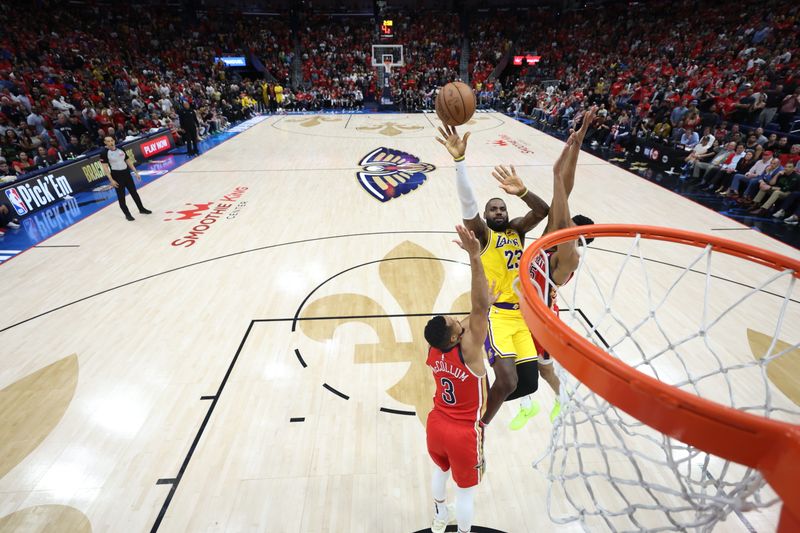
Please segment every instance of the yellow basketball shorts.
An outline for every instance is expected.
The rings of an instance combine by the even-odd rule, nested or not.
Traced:
[[[485,343],[485,347],[490,364],[494,364],[495,358],[513,358],[517,365],[538,359],[536,349],[529,329],[519,309],[503,309],[492,306],[489,313],[489,325],[487,337]]]

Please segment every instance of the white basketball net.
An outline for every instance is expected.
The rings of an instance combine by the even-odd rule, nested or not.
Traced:
[[[637,235],[634,239],[603,238],[581,248],[582,259],[573,279],[559,289],[560,319],[608,353],[644,373],[684,390],[737,409],[795,423],[800,422],[800,408],[771,381],[789,360],[798,365],[800,301],[792,271],[781,272],[704,248],[646,240]],[[768,506],[780,501],[757,471],[716,457],[661,434],[605,401],[557,365],[561,383],[561,415],[556,419],[547,452],[533,464],[548,476],[548,512],[557,524],[580,520],[586,530],[637,531],[693,530],[708,531],[730,514]],[[763,344],[766,355],[758,360],[751,349],[754,342]],[[742,324],[759,331],[750,333]],[[648,247],[656,247],[655,257]]]

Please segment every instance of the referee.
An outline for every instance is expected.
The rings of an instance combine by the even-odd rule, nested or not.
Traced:
[[[198,130],[199,124],[196,111],[187,100],[183,100],[182,107],[177,110],[181,130],[186,141],[188,155],[199,155],[198,142]]]
[[[124,150],[117,148],[113,137],[107,136],[104,139],[105,148],[100,152],[100,161],[105,174],[116,191],[120,207],[128,221],[135,221],[125,202],[125,188],[129,191],[140,213],[145,214],[153,213],[144,207],[138,194],[130,172],[135,173],[137,180],[141,182],[141,177]]]

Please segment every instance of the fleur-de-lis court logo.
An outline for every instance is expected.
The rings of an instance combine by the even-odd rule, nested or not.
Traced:
[[[415,190],[426,180],[426,173],[436,170],[433,164],[419,162],[419,158],[411,154],[390,148],[380,147],[363,157],[359,164],[363,169],[357,173],[359,184],[372,196],[382,202],[386,202]]]
[[[314,116],[297,118],[293,119],[289,119],[288,122],[297,122],[302,127],[306,127],[306,128],[319,126],[323,122],[334,122],[343,120],[339,117],[331,117],[315,115]]]
[[[433,405],[435,386],[431,371],[426,365],[428,345],[424,338],[424,325],[436,311],[434,306],[443,304],[439,298],[445,277],[443,262],[426,249],[406,240],[389,252],[380,263],[379,274],[382,283],[403,310],[412,335],[412,342],[399,342],[385,308],[379,301],[363,294],[347,293],[334,294],[317,299],[306,306],[301,316],[307,318],[329,316],[331,309],[346,309],[349,318],[325,320],[302,320],[299,327],[307,337],[323,343],[333,340],[337,328],[351,322],[363,323],[377,334],[377,342],[359,343],[354,346],[354,363],[362,364],[406,363],[408,367],[402,378],[388,387],[385,392],[397,402],[412,406],[423,426]],[[457,313],[467,312],[471,306],[468,291],[455,299],[446,311]]]
[[[410,125],[406,125],[397,122],[389,121],[373,126],[360,126],[355,128],[355,130],[368,132],[378,130],[380,130],[376,132],[382,135],[393,137],[401,134],[405,131],[418,131],[424,129],[424,126]]]
[[[773,336],[748,328],[747,333],[748,341],[754,358],[760,360],[768,356],[773,357],[766,365],[766,374],[769,380],[788,398],[797,405],[800,405],[800,385],[797,380],[797,376],[800,376],[800,348],[796,345],[792,345],[780,339],[775,339],[775,343],[771,352],[769,350],[773,340]]]
[[[0,443],[0,479],[16,467],[42,443],[58,425],[72,401],[77,386],[79,367],[77,355],[73,354],[59,360],[0,389]],[[80,511],[70,506],[51,504],[26,507],[4,516],[0,516],[0,531],[23,531],[35,526],[37,531],[72,531],[82,533],[90,533],[92,528],[88,518]]]

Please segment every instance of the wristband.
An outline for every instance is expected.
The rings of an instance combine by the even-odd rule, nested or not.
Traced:
[[[523,198],[529,191],[528,192],[527,186],[524,190],[524,191],[517,195],[519,198]]]
[[[455,158],[454,159],[455,162],[460,162],[465,160],[465,156],[462,155],[461,157]]]

